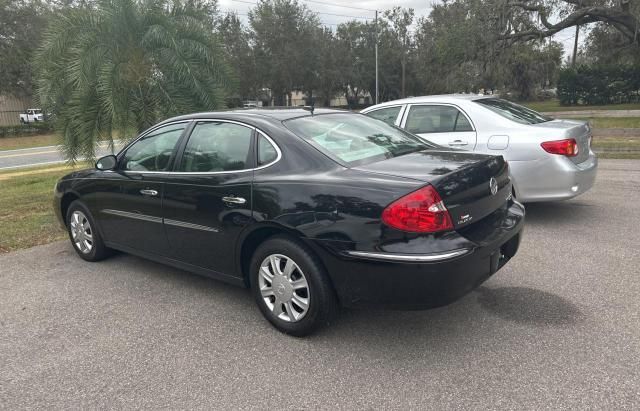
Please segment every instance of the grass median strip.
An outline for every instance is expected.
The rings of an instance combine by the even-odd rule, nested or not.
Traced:
[[[65,238],[66,234],[59,226],[53,212],[52,204],[54,184],[59,178],[74,169],[68,166],[55,166],[53,167],[44,167],[0,173],[0,226],[0,253],[26,248]]]
[[[607,137],[605,138],[594,138],[592,141],[592,149],[597,153],[599,158],[628,159],[640,159],[640,139],[636,138],[614,137]]]
[[[602,117],[598,117],[594,118],[590,118],[588,119],[594,128],[636,128],[640,129],[640,117],[610,117],[606,118]]]
[[[578,106],[564,106],[560,105],[559,101],[554,99],[555,100],[551,100],[536,102],[530,102],[520,103],[534,110],[542,112],[567,111],[599,110],[636,110],[640,109],[640,103],[615,104],[605,105],[599,105],[590,106],[586,105]]]
[[[27,148],[48,146],[57,145],[59,141],[58,137],[52,133],[47,135],[26,136],[18,137],[8,137],[0,138],[0,150],[10,150]]]

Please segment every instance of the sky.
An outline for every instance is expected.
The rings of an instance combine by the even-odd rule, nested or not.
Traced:
[[[437,4],[440,0],[348,0],[298,0],[310,9],[318,13],[322,23],[333,29],[339,24],[351,20],[355,17],[361,21],[373,20],[375,16],[375,10],[383,11],[398,6],[415,9],[416,18],[428,15],[433,4]],[[246,23],[247,19],[246,14],[258,0],[219,0],[219,7],[222,12],[231,11],[237,12],[240,19]],[[572,53],[575,34],[575,28],[569,28],[558,33],[553,37],[555,41],[561,42],[564,46],[565,57]],[[584,39],[586,33],[581,33],[580,40]]]

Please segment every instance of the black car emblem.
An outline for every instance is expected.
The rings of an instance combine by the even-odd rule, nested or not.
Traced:
[[[496,194],[498,190],[498,185],[496,179],[492,177],[489,182],[489,187],[492,195],[496,195]]]

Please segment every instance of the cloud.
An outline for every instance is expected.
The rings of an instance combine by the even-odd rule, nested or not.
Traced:
[[[336,27],[336,25],[355,19],[361,21],[373,21],[375,14],[375,10],[382,12],[396,6],[400,6],[406,8],[413,8],[417,17],[428,15],[435,1],[423,0],[392,1],[388,0],[347,1],[339,0],[319,0],[315,1],[305,0],[298,0],[300,3],[305,5],[311,10],[318,13],[322,23],[330,27]],[[246,14],[258,0],[220,0],[219,5],[221,12],[234,11],[238,13],[243,20],[246,20]]]

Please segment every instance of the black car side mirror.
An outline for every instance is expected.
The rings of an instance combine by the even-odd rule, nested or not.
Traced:
[[[111,170],[112,170],[116,167],[117,163],[117,157],[114,155],[107,155],[97,160],[96,164],[95,165],[96,169],[104,171]]]

